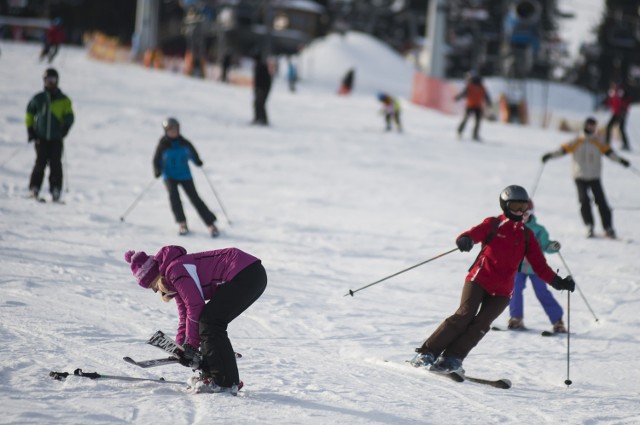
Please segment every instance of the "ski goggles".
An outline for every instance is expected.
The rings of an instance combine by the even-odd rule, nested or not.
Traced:
[[[507,201],[507,206],[511,211],[518,212],[523,212],[523,213],[528,210],[529,206],[529,205],[528,201],[509,201],[508,203]]]
[[[43,78],[45,84],[57,84],[58,80],[58,77],[52,76],[47,76]]]

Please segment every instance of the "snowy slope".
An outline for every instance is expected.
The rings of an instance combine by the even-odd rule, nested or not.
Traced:
[[[621,241],[584,240],[568,157],[545,165],[535,196],[538,219],[563,246],[562,253],[599,322],[577,292],[571,295],[571,351],[568,359],[566,338],[542,338],[533,333],[490,332],[464,362],[469,375],[511,378],[514,387],[508,391],[446,381],[403,365],[417,346],[456,308],[465,273],[476,254],[456,252],[347,298],[343,294],[455,247],[455,235],[498,212],[498,193],[510,183],[532,188],[540,169],[540,155],[567,140],[569,134],[488,123],[483,124],[484,145],[455,140],[457,119],[403,103],[405,134],[384,133],[377,100],[369,93],[340,98],[331,90],[302,85],[295,95],[278,82],[268,104],[272,128],[251,127],[251,90],[124,65],[105,64],[88,60],[84,51],[64,48],[58,61],[62,89],[73,99],[77,122],[66,141],[66,205],[38,204],[24,198],[34,155],[22,122],[27,101],[40,86],[43,65],[37,63],[39,45],[3,44],[0,72],[0,161],[16,155],[0,169],[0,338],[0,400],[3,407],[2,424],[203,424],[207,423],[314,424],[491,424],[639,424],[640,339],[639,188],[640,176],[605,159],[603,179]],[[177,365],[143,371],[122,361],[120,357],[152,358],[163,354],[143,342],[158,328],[175,335],[177,309],[137,286],[122,255],[128,248],[152,253],[165,244],[179,244],[193,251],[235,246],[261,257],[270,279],[264,296],[229,327],[234,348],[245,355],[238,363],[245,386],[238,397],[186,394],[181,385],[70,378],[64,383],[49,379],[48,372],[81,368],[86,372],[186,381],[191,372]],[[179,238],[161,182],[152,183],[151,158],[161,131],[161,120],[170,114],[180,119],[184,135],[194,143],[234,225],[228,225],[200,169],[193,169],[198,190],[219,217],[222,236],[212,241],[188,202],[185,207],[193,234]],[[526,292],[526,324],[539,331],[550,327],[530,288]],[[149,183],[151,187],[122,224],[118,219]],[[634,121],[630,119],[632,146],[640,150]],[[550,265],[567,274],[558,257],[551,255]],[[640,158],[634,151],[627,157],[638,167]],[[569,359],[571,386],[564,386]],[[566,308],[568,294],[555,293]],[[506,325],[507,312],[495,324]]]

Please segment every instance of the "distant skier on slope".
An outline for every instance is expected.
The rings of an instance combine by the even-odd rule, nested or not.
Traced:
[[[163,123],[164,135],[160,140],[156,149],[153,160],[154,175],[157,178],[163,175],[166,188],[168,192],[172,211],[179,226],[179,235],[186,235],[189,231],[178,188],[181,186],[196,209],[201,218],[205,222],[212,237],[216,237],[220,234],[215,224],[217,217],[209,209],[199,196],[196,189],[189,167],[188,162],[193,161],[197,167],[202,167],[203,163],[193,145],[181,135],[179,122],[174,118],[167,118]]]
[[[378,93],[377,97],[380,102],[382,102],[382,113],[385,119],[385,127],[386,131],[390,131],[392,128],[392,122],[395,123],[395,126],[398,132],[402,132],[401,118],[400,117],[401,113],[401,109],[399,101],[395,98],[385,93]]]
[[[472,73],[468,78],[464,90],[455,96],[456,101],[466,97],[465,113],[463,119],[459,125],[457,131],[459,137],[462,137],[463,132],[469,117],[473,114],[475,118],[475,123],[473,131],[473,140],[480,141],[481,139],[479,134],[480,126],[484,111],[485,105],[490,107],[492,102],[488,93],[482,82],[482,78]]]
[[[63,153],[63,140],[67,135],[74,122],[74,115],[71,101],[59,88],[59,75],[56,69],[48,67],[43,76],[44,90],[36,94],[27,105],[25,121],[28,133],[28,142],[35,142],[36,159],[30,179],[29,188],[30,193],[33,198],[40,200],[39,195],[47,165],[49,166],[49,188],[53,202],[59,202],[62,193],[63,179],[62,157]]]
[[[574,291],[575,283],[570,275],[562,279],[548,265],[535,237],[522,221],[524,214],[527,210],[529,197],[525,189],[520,186],[512,185],[504,189],[499,196],[499,201],[503,214],[498,217],[487,217],[483,222],[458,236],[456,243],[460,251],[467,252],[477,243],[483,243],[478,256],[470,268],[463,287],[460,306],[456,312],[445,320],[441,324],[421,346],[415,349],[417,353],[410,363],[416,367],[427,367],[434,371],[464,373],[462,362],[490,329],[491,324],[509,304],[513,289],[515,275],[522,260],[526,258],[539,276],[556,289]]]
[[[627,167],[631,166],[629,161],[617,155],[612,148],[603,142],[601,136],[597,134],[597,121],[592,117],[588,117],[584,123],[582,133],[570,142],[562,145],[558,150],[543,154],[542,159],[543,163],[571,152],[573,160],[573,176],[577,189],[582,219],[587,228],[587,238],[594,237],[594,222],[591,207],[591,200],[587,191],[591,191],[598,206],[601,219],[605,232],[605,236],[611,238],[617,238],[612,223],[612,214],[607,202],[601,183],[601,154]]]
[[[127,251],[124,256],[140,286],[160,293],[163,301],[168,302],[175,299],[179,317],[176,342],[185,348],[181,364],[201,371],[200,375],[188,379],[189,386],[197,392],[230,392],[235,394],[241,387],[235,354],[227,333],[228,324],[250,307],[263,293],[267,284],[267,275],[259,259],[236,248],[231,248],[188,254],[184,248],[179,246],[164,246],[153,258],[141,251]],[[200,349],[202,362],[198,362]]]

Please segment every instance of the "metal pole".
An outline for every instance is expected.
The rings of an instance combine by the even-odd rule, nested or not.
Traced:
[[[408,271],[427,263],[451,253],[458,250],[458,247],[451,250],[440,254],[436,256],[415,265],[395,273],[372,283],[355,290],[350,290],[345,296],[349,295],[353,296],[355,293],[374,285],[396,276],[400,274]]]
[[[588,308],[591,312],[596,322],[600,321],[589,304],[586,298],[577,283],[576,284],[576,288],[579,292]],[[569,275],[573,276],[573,275],[570,270],[561,253],[558,250],[558,254],[567,271],[568,271]]]
[[[202,171],[213,193],[217,200],[217,201],[221,208],[229,225],[231,226],[232,224],[224,207],[219,196],[218,195],[212,183],[207,174],[203,169]]]

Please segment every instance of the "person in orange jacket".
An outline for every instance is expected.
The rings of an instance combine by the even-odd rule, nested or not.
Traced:
[[[475,117],[475,124],[473,132],[473,140],[480,141],[479,130],[482,117],[485,105],[487,106],[491,106],[491,100],[487,90],[483,85],[481,77],[477,75],[472,75],[468,80],[464,90],[454,97],[456,101],[466,97],[466,106],[464,118],[458,127],[458,136],[461,137],[467,122],[467,121],[472,113]]]

